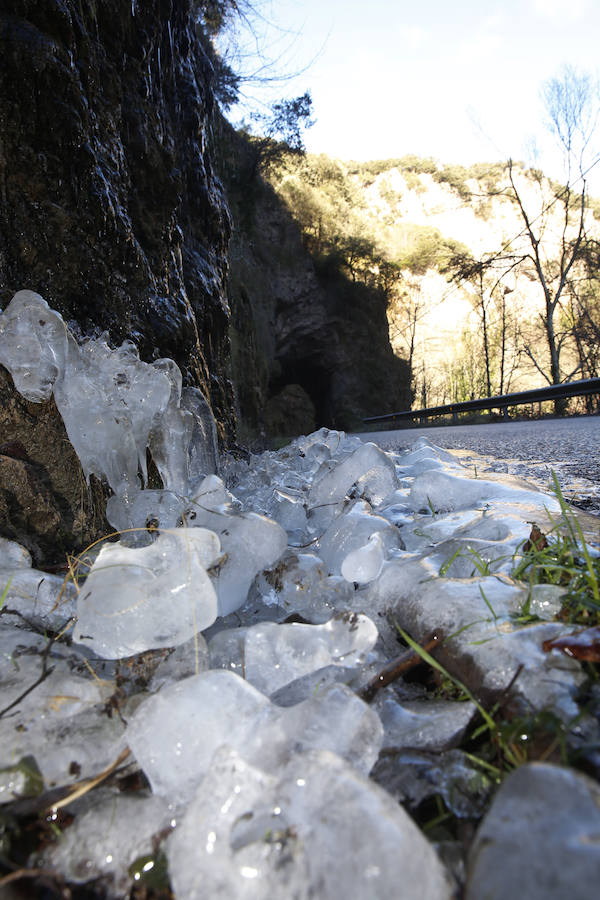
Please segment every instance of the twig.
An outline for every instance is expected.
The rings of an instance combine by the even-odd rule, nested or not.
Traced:
[[[38,679],[19,696],[7,706],[0,711],[0,718],[17,705],[52,673],[55,667],[48,669],[48,655],[55,638],[51,638],[41,654],[42,660],[42,672]]]
[[[415,650],[408,650],[392,660],[364,687],[358,692],[358,696],[366,702],[370,703],[381,689],[394,681],[407,671],[423,662],[422,658]],[[432,649],[442,640],[442,633],[437,630],[428,635],[424,647],[427,652]]]
[[[0,887],[3,887],[15,881],[25,878],[45,878],[51,880],[54,884],[59,886],[63,883],[63,879],[55,872],[51,870],[40,868],[20,868],[0,878]]]
[[[99,774],[76,785],[74,790],[65,797],[49,806],[45,811],[47,813],[53,813],[58,809],[69,804],[87,793],[103,781],[117,769],[131,753],[130,749],[127,746],[112,763]]]

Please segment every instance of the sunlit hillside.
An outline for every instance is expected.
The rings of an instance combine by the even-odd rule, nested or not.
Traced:
[[[598,283],[595,279],[595,243],[599,230],[600,208],[574,189],[570,191],[521,164],[482,164],[466,169],[414,157],[357,164],[311,155],[289,156],[270,169],[269,178],[299,223],[318,265],[343,267],[353,278],[374,282],[387,292],[390,339],[395,352],[411,363],[416,407],[542,385],[549,382],[597,374]],[[550,350],[548,321],[554,344]]]

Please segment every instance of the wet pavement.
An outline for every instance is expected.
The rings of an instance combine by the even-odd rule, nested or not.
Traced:
[[[526,479],[544,490],[552,490],[552,472],[555,472],[565,496],[572,504],[600,516],[600,416],[581,416],[570,418],[491,423],[487,424],[420,427],[372,432],[360,435],[363,439],[372,440],[384,449],[406,450],[418,437],[423,436],[439,447],[459,451],[464,464],[476,467],[479,472],[493,472],[506,473]]]

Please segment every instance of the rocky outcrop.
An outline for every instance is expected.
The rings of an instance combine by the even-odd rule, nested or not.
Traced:
[[[78,339],[107,332],[113,346],[132,339],[144,361],[170,356],[182,369],[185,384],[201,388],[212,406],[223,445],[234,440],[237,413],[244,426],[242,437],[309,432],[318,424],[350,428],[372,409],[394,408],[407,377],[403,364],[393,356],[387,336],[384,299],[377,293],[346,282],[339,273],[318,272],[302,244],[299,231],[270,188],[257,177],[248,179],[244,165],[249,146],[233,135],[214,106],[214,54],[196,21],[201,5],[191,0],[108,0],[89,4],[68,0],[5,0],[0,21],[0,307],[4,310],[15,292],[26,288],[42,295]],[[35,405],[15,393],[9,374],[0,370],[0,532],[27,545],[37,565],[53,563],[107,531],[98,485],[88,486],[52,399]],[[227,176],[236,228],[231,254],[232,276],[228,285],[231,219],[221,182]],[[221,178],[217,177],[214,158],[221,153]]]
[[[0,250],[0,303],[4,308],[16,290],[28,288],[41,294],[82,335],[108,329],[112,342],[134,339],[144,360],[166,355],[177,361],[187,381],[201,387],[209,395],[224,433],[232,430],[233,393],[227,378],[228,314],[225,285],[229,217],[220,182],[214,177],[208,148],[213,102],[211,87],[212,67],[195,27],[192,0],[105,0],[101,3],[78,3],[73,0],[6,0],[0,20]]]
[[[221,184],[212,171],[209,143],[213,115],[212,66],[196,26],[192,0],[105,0],[101,3],[78,3],[73,0],[6,0],[0,19],[0,304],[4,309],[16,291],[26,287],[43,295],[51,307],[59,311],[77,337],[108,331],[112,345],[133,339],[145,361],[168,356],[177,361],[188,384],[199,386],[210,400],[225,441],[234,433],[233,387],[228,379],[229,313],[225,287],[230,220]],[[27,544],[37,563],[55,562],[108,529],[94,502],[53,401],[32,404],[15,393],[8,373],[0,372],[0,532]]]
[[[232,361],[242,432],[293,435],[324,426],[353,430],[367,415],[410,406],[410,371],[406,362],[393,354],[388,335],[385,294],[377,289],[349,279],[334,265],[324,265],[313,258],[302,240],[300,228],[268,183],[253,175],[252,146],[224,126],[221,140],[223,169],[234,222],[230,256],[230,299],[232,310]]]

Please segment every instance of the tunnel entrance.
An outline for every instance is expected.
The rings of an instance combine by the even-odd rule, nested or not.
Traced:
[[[270,380],[269,387],[270,398],[274,398],[282,392],[287,386],[296,385],[303,390],[310,400],[314,409],[314,419],[316,429],[324,426],[331,427],[334,412],[331,401],[331,374],[325,367],[304,360],[291,363],[279,361],[280,367],[279,373]]]

